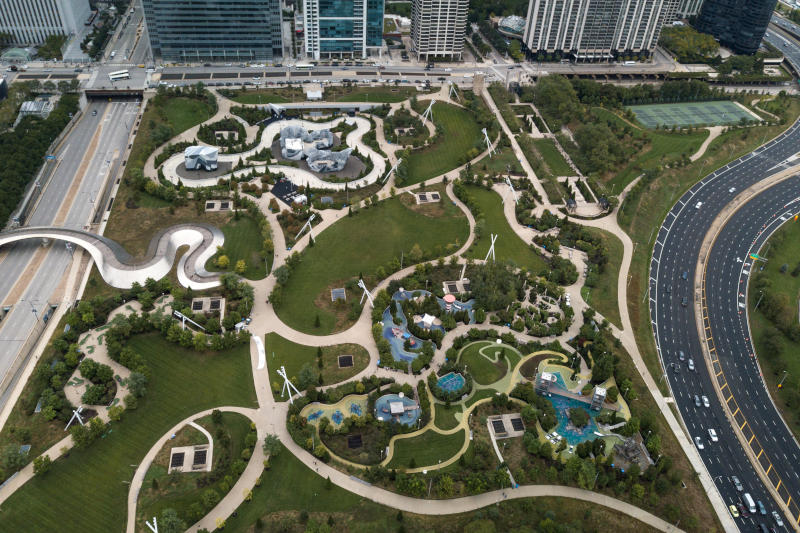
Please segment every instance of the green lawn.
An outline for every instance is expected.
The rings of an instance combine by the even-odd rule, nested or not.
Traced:
[[[262,531],[304,531],[299,521],[300,511],[307,511],[315,523],[327,522],[329,515],[334,521],[333,531],[346,531],[350,533],[367,533],[397,531],[401,526],[407,531],[464,531],[467,525],[478,520],[484,524],[489,507],[480,511],[483,521],[476,512],[445,515],[419,515],[403,512],[403,522],[398,522],[396,510],[369,501],[334,485],[327,487],[325,479],[307,467],[291,454],[285,451],[272,461],[270,470],[264,472],[261,485],[253,489],[253,499],[241,505],[236,516],[226,520],[225,533],[252,533],[258,519],[265,527]],[[547,516],[547,523],[574,523],[586,530],[598,531],[603,530],[648,532],[653,531],[644,524],[605,507],[570,499],[543,497],[518,500],[507,500],[490,509],[498,511],[495,519],[496,529],[479,531],[508,531],[523,524],[537,524]]]
[[[485,228],[480,237],[476,239],[472,247],[467,251],[466,257],[484,260],[491,244],[490,234],[494,233],[498,235],[495,245],[495,253],[496,259],[501,261],[510,260],[520,267],[525,267],[536,273],[540,272],[546,265],[544,260],[516,235],[510,226],[503,212],[502,199],[498,194],[493,191],[474,186],[468,186],[467,190],[479,207],[481,212],[480,218],[485,220]],[[508,201],[514,201],[509,197]]]
[[[324,95],[324,101],[341,102],[377,102],[394,103],[406,100],[416,93],[416,89],[412,87],[396,87],[388,86],[357,87],[329,86],[325,88]]]
[[[523,173],[522,166],[511,147],[506,147],[497,152],[491,157],[484,157],[479,163],[472,167],[474,171],[493,172],[506,174],[510,165],[511,171],[519,174]]]
[[[179,97],[169,99],[168,105],[162,105],[161,108],[168,123],[172,126],[174,136],[192,127],[213,115],[212,110],[206,101],[193,98]]]
[[[800,360],[797,356],[800,351],[800,342],[795,342],[775,328],[762,312],[767,306],[763,303],[769,299],[764,298],[758,310],[753,310],[761,295],[758,289],[751,286],[749,292],[749,319],[759,363],[770,392],[787,423],[797,437],[800,433],[800,416],[793,403],[798,396],[796,392],[800,374]],[[789,221],[771,237],[768,244],[761,248],[760,253],[765,253],[769,261],[761,264],[763,271],[759,271],[750,281],[762,276],[769,280],[771,293],[783,297],[788,304],[785,311],[791,323],[796,323],[798,319],[797,303],[800,292],[800,278],[791,274],[800,259],[800,227],[797,222]],[[777,384],[784,376],[784,370],[788,373],[781,389],[777,389]],[[788,271],[784,273],[779,272],[784,264],[788,265]]]
[[[200,354],[169,343],[156,333],[133,336],[128,345],[142,355],[152,372],[146,396],[140,400],[138,409],[124,414],[121,422],[113,424],[105,437],[95,442],[87,449],[71,451],[69,457],[56,461],[45,477],[33,479],[15,493],[2,505],[0,531],[51,532],[124,531],[128,485],[137,466],[145,454],[162,435],[178,422],[199,411],[221,405],[256,406],[248,343],[224,352]]]
[[[461,412],[462,408],[460,404],[452,405],[448,408],[442,403],[434,403],[435,415],[435,425],[439,428],[445,430],[451,429],[457,426],[459,422],[454,415]]]
[[[526,134],[521,134],[517,136],[517,141],[526,159],[531,166],[540,182],[548,198],[551,203],[560,203],[564,201],[562,197],[563,193],[563,189],[558,183],[550,169],[545,164],[543,158],[539,152],[532,138]]]
[[[230,475],[228,467],[232,461],[238,460],[245,446],[245,438],[250,431],[251,420],[239,413],[222,412],[222,423],[218,426],[212,423],[210,415],[197,422],[212,433],[214,470],[210,473],[202,472],[189,472],[171,475],[167,475],[167,469],[162,464],[153,464],[147,472],[139,497],[137,507],[137,524],[140,531],[145,531],[144,520],[152,520],[152,516],[160,516],[163,510],[167,508],[175,509],[188,525],[194,521],[188,511],[191,504],[199,501],[206,490],[213,489],[222,497],[228,492],[219,487],[225,475]],[[217,434],[220,429],[228,435],[229,442],[224,451]],[[209,484],[201,482],[217,473],[221,475],[216,481]],[[205,436],[201,438],[186,445],[207,443]],[[223,456],[229,458],[224,465],[219,465]],[[164,446],[168,451],[172,446],[169,441]],[[154,478],[158,484],[155,489],[152,484]],[[169,454],[165,459],[169,462]]]
[[[409,253],[416,243],[428,257],[446,255],[448,244],[454,250],[466,241],[468,234],[467,218],[449,202],[445,202],[445,215],[433,217],[418,213],[402,204],[398,198],[381,201],[378,206],[360,211],[352,217],[345,217],[319,235],[314,247],[307,248],[300,263],[295,268],[283,291],[282,302],[276,310],[279,317],[290,327],[310,334],[325,335],[352,322],[347,316],[348,305],[341,308],[331,306],[330,289],[344,286],[345,282],[363,274],[373,288],[376,269],[380,266],[386,267],[392,260],[404,258],[404,266],[411,264]],[[348,304],[360,298],[361,294],[356,290],[347,290]],[[320,327],[314,327],[317,314],[320,320]]]
[[[238,260],[244,260],[247,267],[243,275],[247,279],[254,280],[263,279],[266,275],[266,264],[260,255],[262,240],[258,222],[253,217],[245,215],[236,220],[232,217],[229,222],[220,228],[225,235],[224,252],[230,260],[228,271],[233,271]],[[221,254],[216,254],[207,261],[205,268],[210,271],[220,271],[216,264],[217,257]],[[270,255],[267,260],[271,262],[272,256]]]
[[[623,255],[623,246],[621,241],[612,234],[603,230],[592,228],[585,228],[590,232],[599,236],[608,252],[609,260],[603,273],[597,275],[597,281],[595,287],[585,287],[583,296],[588,305],[594,308],[617,327],[622,327],[618,302],[618,281],[619,271]]]
[[[448,172],[469,161],[467,153],[475,147],[481,140],[482,136],[479,126],[468,110],[449,104],[437,102],[432,109],[433,120],[441,134],[433,144],[423,149],[412,151],[406,163],[408,178],[404,185],[415,184]]]
[[[387,468],[410,468],[410,462],[413,457],[417,467],[432,466],[445,461],[457,453],[464,443],[465,435],[464,429],[451,435],[444,435],[428,430],[420,435],[405,439],[396,440],[394,444],[394,453]]]
[[[288,340],[275,333],[271,333],[266,336],[265,348],[270,376],[270,382],[282,384],[283,380],[278,376],[277,372],[283,364],[289,377],[297,377],[302,367],[307,363],[319,372],[317,361],[317,347],[301,345]],[[323,359],[323,367],[322,371],[323,383],[327,385],[342,382],[362,371],[369,364],[369,354],[362,346],[355,344],[341,344],[330,346],[322,347]],[[338,368],[338,356],[344,354],[353,355],[353,367]],[[278,395],[275,400],[280,400]]]
[[[265,89],[238,91],[231,93],[234,95],[230,99],[241,104],[249,104],[286,103],[296,101],[304,101],[305,97],[301,89],[295,88],[289,88],[285,89]]]
[[[481,341],[466,345],[459,354],[458,362],[467,365],[467,370],[473,378],[476,383],[483,385],[488,385],[497,381],[503,377],[508,370],[508,366],[503,355],[498,356],[498,362],[494,363],[484,356],[495,357],[495,353],[503,350],[510,351],[509,347],[495,344],[497,343],[486,341]],[[481,349],[483,349],[483,354],[481,354]]]
[[[555,176],[568,176],[575,175],[575,172],[557,148],[553,139],[548,138],[536,139],[532,141],[543,158],[545,163],[550,169]]]

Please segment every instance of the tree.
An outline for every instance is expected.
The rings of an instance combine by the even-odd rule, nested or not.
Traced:
[[[280,453],[283,448],[283,446],[278,436],[274,434],[267,434],[264,439],[264,442],[262,446],[264,453],[271,458],[277,457]]]
[[[162,511],[158,526],[159,533],[182,533],[187,529],[187,525],[180,517],[175,509],[170,508],[166,508]]]
[[[243,275],[246,270],[247,266],[245,260],[241,259],[236,262],[235,267],[235,272],[238,274]]]
[[[124,413],[124,408],[120,405],[115,405],[110,408],[108,412],[110,420],[115,421],[119,421],[121,418],[123,411]]]
[[[580,428],[586,425],[589,420],[589,416],[586,410],[580,407],[578,407],[569,409],[569,418],[571,422],[575,427]]]
[[[27,456],[21,453],[20,450],[19,445],[13,444],[9,444],[3,448],[2,454],[0,454],[1,463],[5,471],[9,474],[18,470],[25,466],[27,462]]]
[[[143,397],[146,392],[146,386],[148,382],[147,377],[140,372],[132,372],[129,377],[127,383],[128,389],[130,393],[136,397]]]
[[[208,349],[208,344],[206,334],[199,332],[193,335],[193,344],[194,350],[199,352],[204,351]]]
[[[423,252],[419,245],[420,244],[415,243],[411,250],[408,254],[409,258],[412,263],[416,263],[420,262],[423,256]]]
[[[227,255],[222,255],[217,258],[216,263],[218,268],[225,270],[229,268],[230,262],[230,261]]]
[[[298,387],[302,390],[306,389],[310,385],[317,384],[319,378],[319,374],[317,370],[308,363],[306,363],[302,366],[298,376]]]
[[[47,455],[41,455],[43,456],[36,457],[33,461],[33,466],[34,474],[38,476],[42,476],[47,473],[50,469],[52,465],[52,459]]]

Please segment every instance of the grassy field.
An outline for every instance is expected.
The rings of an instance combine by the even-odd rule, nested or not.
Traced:
[[[534,139],[533,142],[546,164],[555,176],[568,176],[575,175],[575,172],[563,156],[558,150],[553,139],[548,138],[542,139]]]
[[[388,86],[379,86],[363,87],[353,86],[349,87],[337,86],[329,86],[325,88],[324,95],[324,101],[343,102],[377,102],[394,103],[403,101],[409,98],[416,93],[416,89],[412,87],[394,87]]]
[[[760,297],[759,290],[751,288],[749,292],[749,312],[750,328],[761,368],[770,393],[788,425],[797,437],[800,433],[800,414],[791,400],[797,397],[795,392],[800,374],[800,360],[797,356],[800,351],[800,342],[795,342],[775,328],[763,313],[764,305],[758,310],[754,309]],[[800,293],[800,278],[790,275],[800,259],[800,228],[796,222],[789,221],[769,239],[769,247],[762,247],[761,252],[767,251],[768,262],[762,264],[763,268],[756,276],[764,277],[770,281],[771,293],[784,295],[791,313],[791,321],[795,324],[798,320],[798,311],[797,304]],[[784,376],[784,370],[788,373],[781,389],[777,389],[777,384]],[[788,264],[788,273],[781,273],[780,270],[783,264]],[[776,336],[782,340],[778,343],[769,341],[770,336]]]
[[[374,286],[376,269],[404,256],[404,266],[411,264],[408,254],[416,243],[429,256],[446,255],[448,244],[455,249],[465,242],[468,236],[467,218],[450,202],[441,202],[445,212],[443,216],[434,217],[419,213],[405,206],[396,198],[380,202],[378,206],[360,211],[352,217],[344,218],[318,236],[314,247],[307,248],[300,264],[296,266],[283,292],[283,302],[276,310],[279,317],[290,327],[311,334],[324,335],[343,328],[353,322],[346,317],[348,306],[341,308],[331,306],[330,289],[344,286],[345,282],[363,274],[369,286]],[[347,296],[348,300],[361,297],[357,291],[349,290]],[[317,314],[320,320],[320,327],[314,327]]]
[[[229,271],[233,271],[237,260],[244,260],[247,267],[243,275],[247,279],[254,280],[263,279],[266,275],[266,263],[261,257],[261,235],[258,223],[253,217],[244,215],[237,220],[233,218],[220,228],[225,235],[224,250],[230,261]],[[216,260],[219,254],[215,254],[207,262],[205,266],[208,271],[220,271],[216,264]],[[266,259],[271,262],[271,255]]]
[[[152,520],[152,516],[161,516],[161,512],[167,508],[175,509],[188,524],[192,522],[188,510],[190,505],[200,500],[204,492],[209,489],[215,489],[223,498],[226,492],[220,486],[225,475],[230,475],[227,466],[219,465],[223,452],[222,445],[217,434],[221,430],[230,438],[224,453],[233,461],[239,458],[245,446],[245,438],[250,431],[251,420],[238,413],[222,412],[222,424],[217,425],[212,422],[210,416],[205,417],[197,422],[212,433],[214,469],[211,474],[204,472],[190,472],[174,475],[168,475],[169,451],[174,446],[205,444],[207,441],[205,436],[194,430],[198,437],[182,444],[168,441],[146,474],[137,504],[137,531],[146,531],[145,520]],[[217,471],[222,475],[215,481],[206,485],[198,481],[214,475]],[[159,484],[154,488],[153,479]]]
[[[51,532],[120,531],[124,529],[129,482],[137,465],[156,440],[178,422],[199,411],[221,405],[256,406],[256,398],[252,383],[249,345],[245,344],[225,352],[199,353],[169,343],[156,333],[133,336],[127,344],[141,355],[152,372],[146,396],[139,401],[138,409],[124,414],[121,422],[113,424],[105,436],[85,449],[72,450],[67,458],[56,461],[47,476],[34,478],[9,498],[2,506],[1,531]],[[87,505],[76,505],[76,494]]]
[[[277,372],[283,364],[289,377],[296,377],[306,362],[318,371],[317,356],[317,348],[298,344],[288,340],[275,333],[269,333],[266,337],[265,348],[271,383],[282,383],[282,379],[278,376]],[[323,367],[321,371],[323,383],[327,385],[344,381],[358,373],[365,368],[369,362],[369,354],[362,346],[355,344],[341,344],[330,346],[322,347]],[[340,369],[338,365],[338,356],[344,354],[353,355],[353,366]],[[280,397],[275,397],[276,401],[280,401]]]
[[[481,236],[476,239],[472,247],[467,251],[466,256],[478,259],[484,259],[491,243],[490,237],[492,233],[499,235],[495,245],[495,253],[497,260],[510,260],[520,267],[525,267],[534,272],[540,272],[546,265],[544,260],[524,243],[512,229],[504,215],[501,197],[495,192],[478,187],[472,186],[466,189],[474,198],[481,211],[481,219],[485,220],[485,228]]]
[[[701,125],[721,125],[738,123],[743,118],[749,121],[755,118],[733,101],[708,101],[706,102],[689,102],[666,104],[637,105],[628,107],[636,114],[636,119],[648,128],[679,126],[683,127]]]
[[[264,531],[305,531],[305,526],[298,521],[302,510],[309,514],[309,524],[332,521],[331,531],[338,533],[366,533],[398,531],[400,527],[409,532],[436,531],[462,531],[473,522],[485,526],[490,515],[495,529],[474,529],[469,531],[509,531],[523,524],[539,524],[546,518],[547,522],[542,524],[541,531],[547,531],[552,523],[569,524],[572,531],[596,531],[607,530],[643,533],[654,531],[644,524],[611,509],[588,503],[562,498],[541,498],[504,501],[497,506],[493,506],[467,513],[432,516],[402,513],[403,522],[397,520],[397,510],[376,504],[338,487],[326,485],[326,481],[285,450],[280,456],[271,461],[271,469],[263,473],[263,483],[254,489],[252,501],[239,507],[237,516],[227,519],[225,531],[233,533],[252,533],[258,521],[265,526]],[[291,490],[286,489],[290,479]]]
[[[443,435],[429,430],[417,436],[404,439],[395,440],[392,459],[387,466],[391,468],[409,468],[413,457],[416,467],[432,466],[449,459],[459,451],[464,443],[465,435],[464,429],[451,435]]]
[[[500,351],[503,347],[499,347],[493,342],[484,341],[470,344],[461,350],[458,357],[458,362],[467,365],[468,372],[471,374],[475,382],[482,385],[487,385],[496,382],[505,375],[508,370],[508,365],[504,357],[498,357],[498,362],[494,363],[481,353],[482,348],[484,354],[490,357],[494,357],[496,352]]]
[[[617,327],[622,327],[619,310],[618,295],[618,277],[623,255],[623,246],[621,241],[612,234],[603,230],[592,228],[585,228],[590,232],[600,237],[605,247],[608,251],[609,260],[603,273],[597,275],[598,279],[595,287],[584,287],[583,292],[584,300]]]
[[[518,144],[528,162],[531,166],[540,182],[548,198],[551,203],[560,203],[564,201],[563,197],[564,193],[563,189],[558,183],[551,169],[545,163],[543,157],[540,153],[532,138],[526,134],[521,134],[517,136]]]
[[[292,87],[283,89],[265,89],[236,91],[230,99],[241,104],[249,104],[286,103],[296,101],[305,101],[305,96],[301,88]]]
[[[494,156],[485,158],[471,168],[475,171],[482,171],[488,173],[492,172],[506,174],[509,166],[512,172],[522,174],[523,172],[522,166],[511,147],[507,147],[499,150]]]
[[[461,412],[462,408],[460,404],[451,405],[448,409],[444,403],[434,403],[435,413],[435,425],[439,428],[445,430],[451,429],[457,426],[459,422],[454,415]]]
[[[404,185],[411,185],[440,175],[450,171],[469,161],[467,154],[481,139],[481,134],[479,126],[468,110],[452,105],[439,102],[433,106],[433,121],[442,133],[433,144],[428,147],[413,151],[406,162],[407,166],[408,179]]]

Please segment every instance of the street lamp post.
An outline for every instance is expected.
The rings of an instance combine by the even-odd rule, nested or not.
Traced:
[[[778,388],[782,388],[783,383],[787,376],[788,376],[788,372],[787,370],[783,370],[784,374],[783,374],[782,378],[778,384]]]

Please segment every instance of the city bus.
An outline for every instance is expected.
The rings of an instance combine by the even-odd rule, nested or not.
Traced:
[[[298,63],[295,65],[295,69],[300,70],[312,70],[314,67],[314,65],[309,63]]]
[[[122,70],[118,71],[112,72],[108,74],[110,81],[114,82],[115,81],[130,79],[130,75],[128,70]]]

